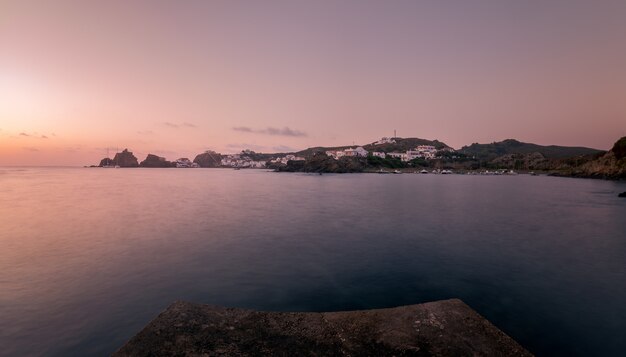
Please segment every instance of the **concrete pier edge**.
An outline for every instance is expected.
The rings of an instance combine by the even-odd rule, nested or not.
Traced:
[[[118,350],[112,356],[304,356],[531,356],[533,355],[459,299],[451,299],[420,304],[381,309],[335,312],[269,312],[205,305],[179,301],[175,302]]]

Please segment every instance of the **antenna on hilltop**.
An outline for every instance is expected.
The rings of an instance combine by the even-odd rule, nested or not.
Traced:
[[[398,137],[397,136],[396,133],[396,129],[394,129],[394,138]]]

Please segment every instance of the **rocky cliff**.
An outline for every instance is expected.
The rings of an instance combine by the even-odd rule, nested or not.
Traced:
[[[115,166],[113,159],[107,158],[103,158],[100,162],[98,166],[100,167],[111,166]]]
[[[615,179],[626,179],[626,137],[623,137],[615,143],[610,151],[593,160],[591,160],[564,172],[564,175],[568,176],[594,178]]]
[[[137,167],[139,166],[137,158],[134,156],[132,152],[128,151],[128,149],[124,149],[121,153],[116,153],[115,158],[114,156],[113,162],[121,167]]]
[[[157,168],[162,168],[175,167],[175,163],[166,160],[165,158],[157,156],[158,155],[148,154],[145,160],[140,163],[139,165],[140,167]]]
[[[209,168],[216,167],[220,167],[221,163],[222,155],[213,151],[206,151],[206,152],[199,154],[194,158],[193,162],[196,163],[201,167]]]

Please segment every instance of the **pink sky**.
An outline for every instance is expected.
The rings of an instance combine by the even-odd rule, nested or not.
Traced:
[[[106,155],[107,148],[129,148],[141,160],[150,152],[170,158],[192,157],[207,149],[233,153],[246,148],[266,152],[298,150],[311,146],[365,144],[398,131],[398,136],[438,139],[454,147],[513,138],[528,142],[608,149],[620,137],[626,135],[626,2],[622,1],[258,1],[6,1],[0,1],[0,165],[80,165],[96,163]]]

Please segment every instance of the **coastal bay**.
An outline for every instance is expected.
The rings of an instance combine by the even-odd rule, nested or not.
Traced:
[[[270,311],[336,311],[392,307],[458,297],[534,354],[555,356],[618,355],[626,348],[621,337],[626,319],[624,304],[626,207],[617,194],[626,190],[625,182],[536,176],[406,175],[272,173],[264,170],[187,170],[157,169],[107,170],[76,168],[1,168],[0,173],[0,222],[1,226],[0,279],[2,283],[0,321],[8,321],[0,331],[0,341],[7,355],[105,355],[113,352],[175,300]]]

